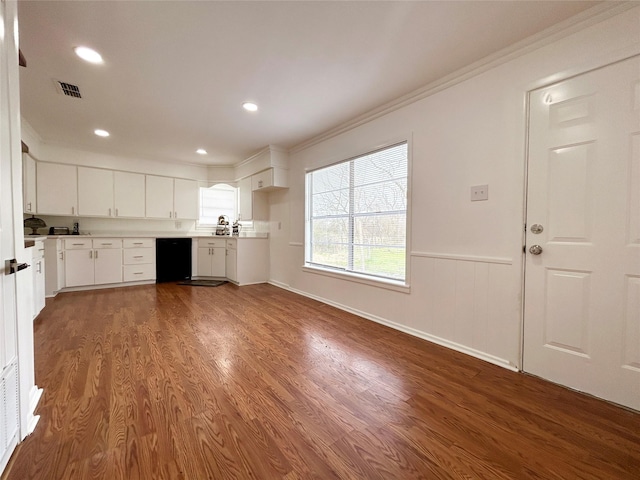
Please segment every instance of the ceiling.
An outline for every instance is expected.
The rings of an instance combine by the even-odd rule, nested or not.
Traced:
[[[29,66],[20,69],[22,114],[45,143],[128,157],[212,165],[235,164],[270,144],[289,148],[383,104],[419,88],[599,3],[579,1],[461,1],[387,2],[347,1],[291,2],[269,1],[20,1],[19,6],[20,46]],[[72,48],[83,45],[98,50],[105,60],[102,65],[89,64],[76,57]],[[54,79],[79,86],[82,99],[65,96],[57,91]],[[240,107],[247,99],[260,105],[258,112],[248,113]],[[110,131],[111,136],[103,139],[92,134],[97,127]],[[207,149],[206,157],[194,153],[197,148]]]

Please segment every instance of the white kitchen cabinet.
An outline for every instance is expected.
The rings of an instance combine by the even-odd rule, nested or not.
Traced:
[[[145,217],[145,175],[134,173],[114,171],[114,205],[116,217],[131,218],[141,218]]]
[[[65,239],[65,281],[66,287],[119,283],[123,282],[122,261],[122,239],[98,239],[78,238],[76,239]]]
[[[174,218],[181,219],[194,219],[198,218],[198,185],[196,180],[174,179]]]
[[[173,179],[168,177],[163,177],[151,175],[146,175],[146,190],[145,194],[146,206],[146,217],[151,218],[172,219],[174,207],[173,202]]]
[[[123,281],[127,282],[155,280],[156,276],[155,253],[155,239],[151,238],[128,238],[123,240]]]
[[[251,177],[247,177],[238,181],[238,211],[240,220],[244,221],[253,219],[253,208],[252,185],[252,181]]]
[[[78,215],[110,217],[114,215],[114,175],[112,170],[84,167],[77,167],[78,179]]]
[[[32,261],[33,283],[33,305],[32,318],[35,318],[41,312],[45,305],[45,247],[43,241],[36,241],[34,247],[32,247]]]
[[[65,215],[77,215],[78,211],[77,168],[75,165],[70,165],[42,162],[38,162],[36,173],[36,187],[37,207],[36,211],[40,214]]]
[[[93,255],[93,251],[91,247],[84,249],[65,249],[64,253],[65,271],[65,287],[72,287],[90,285],[94,285],[94,275],[95,269]]]
[[[218,239],[200,238],[198,241],[197,264],[197,275],[208,277],[226,277],[226,239]]]
[[[29,155],[23,152],[23,208],[25,213],[36,213],[36,161]]]
[[[226,256],[226,275],[227,279],[235,283],[238,283],[237,266],[237,241],[233,240],[229,240],[227,243]]]
[[[197,219],[198,191],[197,181],[192,180],[176,179],[151,175],[146,175],[146,217],[151,218],[178,219]]]
[[[45,296],[50,297],[55,296],[55,294],[65,286],[64,257],[63,240],[59,238],[49,238],[44,241],[45,249]]]
[[[229,238],[227,242],[227,278],[237,284],[242,285],[261,283],[267,282],[269,278],[269,244],[267,238]]]
[[[284,169],[274,167],[255,174],[251,178],[253,191],[261,190],[268,191],[275,190],[281,188],[288,188],[288,171]]]

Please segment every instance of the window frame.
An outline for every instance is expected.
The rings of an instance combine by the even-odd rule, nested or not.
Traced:
[[[230,224],[235,221],[238,215],[238,208],[239,204],[238,199],[238,188],[237,186],[227,182],[219,182],[214,184],[207,187],[200,186],[198,190],[198,217],[196,221],[196,228],[199,229],[207,229],[207,230],[215,228],[217,224],[217,221],[213,224],[201,222],[202,216],[201,217],[202,209],[202,190],[208,190],[212,188],[221,186],[230,187],[228,191],[234,190],[234,204],[235,214],[234,218],[229,218]]]
[[[410,293],[410,279],[411,275],[410,268],[411,249],[410,245],[411,233],[410,229],[412,205],[411,199],[412,161],[412,134],[393,139],[370,148],[362,148],[350,155],[346,155],[338,159],[305,169],[305,175],[304,180],[305,184],[304,197],[305,224],[303,248],[304,258],[303,271],[310,273],[318,274],[373,286],[399,291],[405,293]],[[327,266],[310,262],[311,246],[311,213],[312,203],[310,199],[311,191],[311,180],[310,173],[344,163],[351,162],[359,158],[399,145],[406,143],[407,153],[407,178],[406,187],[407,191],[405,217],[405,276],[404,280],[395,279]]]

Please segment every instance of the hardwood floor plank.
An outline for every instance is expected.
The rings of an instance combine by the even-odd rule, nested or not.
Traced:
[[[36,382],[45,389],[37,413],[42,417],[35,431],[19,445],[1,480],[165,479],[169,480],[232,479],[579,479],[637,480],[640,469],[640,414],[441,347],[270,285],[237,286],[229,284],[214,288],[184,287],[171,283],[60,294],[46,306],[35,323]]]

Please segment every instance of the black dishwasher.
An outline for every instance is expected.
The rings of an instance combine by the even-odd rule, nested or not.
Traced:
[[[192,238],[156,238],[156,283],[187,280],[191,278],[192,272]]]

